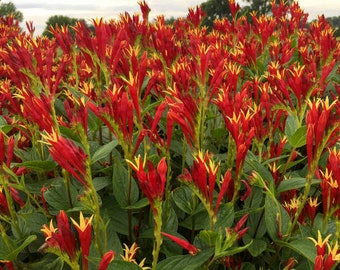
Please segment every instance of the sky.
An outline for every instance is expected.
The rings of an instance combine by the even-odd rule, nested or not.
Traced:
[[[118,18],[119,14],[126,12],[133,14],[139,11],[138,0],[63,0],[11,0],[19,11],[20,10],[24,16],[24,21],[32,21],[36,29],[36,34],[41,34],[45,28],[47,19],[51,16],[56,15],[62,15],[77,18],[82,18],[89,21],[96,17],[105,19]],[[151,10],[150,17],[154,18],[159,15],[165,15],[167,18],[185,16],[189,7],[194,7],[200,4],[206,0],[173,0],[169,1],[163,0],[146,0]],[[316,19],[318,15],[324,14],[327,17],[340,16],[340,0],[298,0],[299,4],[302,9],[309,14],[309,20]],[[2,4],[10,1],[8,0],[2,0]],[[241,5],[243,1],[238,1]]]

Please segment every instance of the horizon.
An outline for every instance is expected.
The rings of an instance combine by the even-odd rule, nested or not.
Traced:
[[[87,21],[97,18],[102,18],[106,20],[118,18],[120,14],[127,12],[130,14],[140,13],[138,1],[134,0],[117,1],[107,0],[99,0],[94,3],[90,0],[85,0],[81,1],[77,0],[71,2],[64,0],[53,0],[46,2],[42,0],[16,0],[8,1],[2,3],[12,2],[16,7],[16,9],[22,12],[24,17],[22,24],[23,28],[26,29],[25,22],[32,21],[37,35],[41,35],[45,28],[48,18],[55,15],[62,15],[74,18],[81,18]],[[173,0],[170,5],[168,2],[160,2],[155,0],[146,1],[151,9],[150,18],[153,19],[162,14],[167,18],[176,18],[185,16],[189,8],[197,6],[206,1],[200,0],[187,0],[184,5],[182,0]],[[321,5],[319,0],[301,0],[297,2],[305,12],[309,14],[308,20],[310,21],[315,19],[320,15],[324,14],[327,17],[340,16],[340,1],[336,0],[325,0]],[[238,1],[240,5],[244,5],[244,1]]]

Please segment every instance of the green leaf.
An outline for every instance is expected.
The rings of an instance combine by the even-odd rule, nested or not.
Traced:
[[[234,219],[234,208],[232,203],[227,203],[225,204],[221,204],[218,210],[217,216],[217,220],[215,224],[215,228],[220,228],[231,227],[233,223]]]
[[[287,230],[289,222],[290,222],[290,218],[287,212],[272,194],[268,193],[266,194],[265,203],[265,222],[268,234],[273,239],[271,240],[275,240],[277,239],[279,234],[285,234],[286,230]]]
[[[123,270],[141,270],[141,269],[138,265],[131,262],[124,261],[120,260],[113,260],[109,265],[107,269],[108,270],[118,270],[116,269]]]
[[[192,192],[189,187],[185,186],[181,186],[181,187],[175,189],[172,193],[172,197],[174,202],[179,209],[188,214],[193,214],[194,210],[195,212],[194,205],[195,205],[194,201],[194,197]]]
[[[173,208],[169,208],[166,215],[164,213],[163,218],[163,224],[162,229],[165,231],[177,231],[178,227],[178,218],[174,209]],[[165,211],[165,210],[166,209],[162,210]],[[165,206],[164,207],[165,209]]]
[[[244,246],[234,247],[230,248],[223,252],[218,253],[220,254],[215,254],[215,258],[219,258],[229,256],[236,255],[234,254],[240,253],[247,249],[248,249],[248,247],[253,243],[251,242],[249,243]]]
[[[268,233],[273,240],[277,239],[278,235],[278,210],[276,204],[276,203],[272,197],[268,194],[267,195],[265,199],[265,221]]]
[[[316,255],[316,249],[313,242],[311,240],[304,238],[305,239],[301,239],[293,240],[293,241],[289,243],[284,241],[276,241],[277,244],[281,246],[287,247],[293,250],[303,256],[311,262],[315,263],[314,262]]]
[[[202,269],[202,267],[210,258],[213,254],[213,250],[211,249],[210,249],[198,252],[195,256],[189,255],[184,255],[172,256],[163,260],[159,262],[156,268],[156,270],[198,270]]]
[[[102,146],[97,150],[96,151],[93,155],[91,159],[91,163],[93,164],[98,161],[108,156],[112,151],[118,144],[118,140],[114,140]]]
[[[305,187],[306,183],[306,178],[298,177],[294,177],[296,178],[293,178],[281,181],[278,187],[277,188],[277,193],[281,193],[282,192],[300,188]],[[321,180],[315,179],[312,180],[312,185],[319,184]]]
[[[293,114],[289,113],[289,114],[286,121],[285,129],[285,133],[288,138],[292,136],[297,130],[299,128],[299,124],[297,118]]]
[[[93,184],[96,191],[98,191],[112,184],[110,177],[106,176],[102,176],[104,177],[95,177],[93,180]]]
[[[64,184],[60,184],[53,186],[47,190],[44,194],[44,197],[47,203],[55,209],[55,211],[59,212],[61,210],[68,210],[72,208],[77,206],[81,206],[81,205],[77,198],[79,194],[78,193],[76,189],[73,185],[70,185],[69,192],[70,196],[68,196],[68,193]]]
[[[305,126],[303,126],[299,128],[290,136],[287,136],[288,140],[288,141],[292,147],[297,148],[304,146],[306,143],[306,137],[307,127]]]
[[[201,230],[198,235],[199,239],[200,239],[210,247],[214,247],[216,243],[217,236],[218,236],[216,232],[215,231],[207,230]]]
[[[105,213],[110,221],[110,227],[112,224],[112,227],[117,233],[125,235],[128,235],[128,228],[129,230],[128,221],[128,213],[129,212],[124,209],[122,209],[113,196],[112,196],[105,198],[100,212]],[[132,227],[136,225],[138,221],[135,217],[136,216],[132,216]]]
[[[250,151],[248,151],[245,162],[249,167],[257,172],[261,177],[267,181],[274,182],[274,181],[273,177],[271,173],[264,165],[259,162],[257,156],[256,156]]]
[[[16,221],[12,220],[12,228],[13,236],[19,240],[21,240],[34,233],[40,233],[43,224],[47,224],[48,220],[43,213],[37,211],[33,206],[29,205],[25,205],[24,207],[19,210],[16,214]],[[21,231],[17,231],[17,227],[19,230]]]
[[[149,201],[148,201],[147,197],[145,197],[135,203],[129,206],[123,207],[121,208],[125,209],[138,210],[143,208],[149,205]]]
[[[26,247],[37,239],[37,236],[35,235],[29,235],[31,236],[27,236],[24,241],[20,244],[20,242],[16,241],[18,242],[11,241],[11,247],[8,247],[5,243],[3,239],[4,238],[0,238],[0,260],[4,260],[13,261],[17,259],[17,257],[21,251],[25,249]]]
[[[117,158],[113,163],[113,173],[112,177],[113,193],[117,201],[121,207],[127,207],[129,206],[128,201],[130,201],[130,206],[131,205],[132,205],[138,201],[139,197],[139,191],[138,186],[135,180],[131,177],[130,188],[130,200],[128,198],[128,190],[129,186],[128,179],[128,172],[127,170]]]
[[[54,170],[56,166],[56,164],[54,161],[44,160],[46,161],[40,160],[34,160],[30,161],[26,161],[21,163],[15,164],[16,167],[24,167],[33,171],[38,172],[46,172]]]
[[[249,253],[254,257],[256,257],[258,256],[267,249],[267,244],[264,240],[255,238],[255,239],[250,236],[249,234],[245,234],[243,238],[243,240],[245,244],[249,244],[251,242],[250,246],[248,248]]]
[[[6,120],[3,116],[0,116],[0,128],[5,134],[7,133],[13,128],[12,125],[9,125]]]
[[[204,209],[201,210],[203,211],[200,211],[193,215],[188,217],[184,221],[180,223],[180,226],[184,227],[190,230],[199,230],[204,229],[209,227],[209,217],[206,210]]]

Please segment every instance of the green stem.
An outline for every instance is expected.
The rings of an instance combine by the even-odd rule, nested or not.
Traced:
[[[162,225],[162,200],[161,198],[157,198],[154,202],[154,207],[158,213],[154,213],[154,221],[155,225],[154,230],[154,235],[155,239],[153,249],[152,256],[153,254],[152,270],[156,270],[156,268],[158,261],[160,249],[163,241],[163,238],[161,233]]]
[[[130,207],[131,201],[131,187],[132,175],[132,171],[130,166],[128,166],[128,181],[127,186],[127,203]],[[132,214],[131,209],[129,209],[127,210],[128,218],[128,240],[131,244],[132,240]]]

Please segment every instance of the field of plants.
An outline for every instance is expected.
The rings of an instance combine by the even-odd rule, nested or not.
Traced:
[[[34,35],[34,25],[28,22],[26,31],[21,31],[18,22],[10,17],[0,17],[0,269],[37,269],[202,270],[308,269],[323,270],[337,269],[340,259],[340,42],[333,35],[334,31],[323,15],[309,24],[307,16],[296,2],[291,5],[272,3],[272,15],[251,15],[250,21],[239,12],[239,4],[229,1],[233,19],[219,19],[210,30],[202,26],[204,14],[200,8],[189,9],[187,16],[167,25],[163,16],[150,21],[148,6],[143,0],[140,4],[141,14],[123,14],[116,20],[93,19],[94,32],[81,21],[72,30],[62,26],[51,29],[53,39]]]

